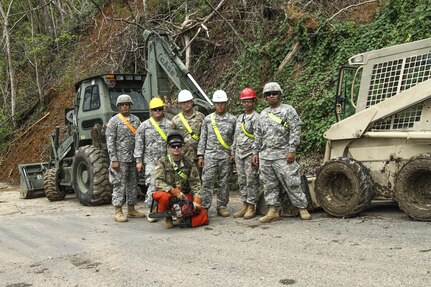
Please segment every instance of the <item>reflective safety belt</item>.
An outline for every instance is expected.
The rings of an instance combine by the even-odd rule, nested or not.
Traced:
[[[199,136],[196,134],[194,132],[191,128],[184,116],[182,112],[181,114],[180,112],[179,117],[183,124],[186,129],[193,139],[197,141],[199,140]]]
[[[156,130],[164,140],[165,142],[167,139],[167,138],[165,134],[158,124],[157,123],[152,117],[150,117],[150,121]]]
[[[277,116],[270,112],[268,112],[269,117],[275,122],[285,127],[285,128],[289,128],[289,127],[288,123],[283,120]]]
[[[168,157],[169,161],[175,172],[177,172],[178,175],[185,180],[189,179],[188,178],[187,174],[186,174],[182,171],[180,170],[178,166],[173,160],[171,154],[168,154]]]
[[[251,138],[255,138],[254,134],[253,133],[249,133],[245,128],[245,114],[243,114],[242,124],[241,126],[242,130],[247,137]]]
[[[119,112],[118,116],[123,123],[127,126],[134,135],[136,135],[136,130],[126,118],[120,113]]]
[[[228,150],[231,150],[231,147],[227,145],[224,141],[216,124],[215,117],[215,113],[212,113],[211,116],[211,120],[213,128],[218,140],[223,147]]]

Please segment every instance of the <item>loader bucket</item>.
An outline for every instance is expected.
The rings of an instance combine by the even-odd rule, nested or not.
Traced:
[[[43,173],[48,166],[48,162],[41,162],[43,163],[19,164],[18,167],[20,174],[20,197],[25,199],[45,196],[44,188]]]

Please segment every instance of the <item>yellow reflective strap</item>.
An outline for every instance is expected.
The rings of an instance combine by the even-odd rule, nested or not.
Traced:
[[[272,113],[270,112],[268,112],[269,117],[274,121],[279,124],[283,125],[285,128],[289,128],[289,126],[287,122],[283,121],[283,120]]]
[[[127,126],[134,135],[136,135],[136,130],[126,118],[120,113],[119,112],[118,116],[123,123]]]
[[[247,137],[251,138],[255,138],[254,134],[250,133],[245,129],[245,125],[243,121],[241,126],[242,130]]]
[[[156,130],[160,135],[163,139],[165,142],[167,139],[167,138],[165,134],[158,124],[157,123],[152,117],[150,117],[150,121]]]
[[[224,141],[216,124],[215,117],[215,113],[212,113],[211,115],[211,119],[213,128],[218,140],[223,147],[228,150],[231,150],[231,147],[227,145]]]
[[[178,166],[173,160],[171,154],[168,154],[168,158],[170,163],[174,170],[175,171],[176,171],[179,176],[185,180],[189,179],[188,178],[187,174],[186,174],[182,171],[180,170]]]
[[[186,129],[194,140],[198,141],[199,140],[199,136],[196,134],[194,132],[191,128],[187,121],[182,113],[181,114],[180,112],[179,117],[183,124]]]

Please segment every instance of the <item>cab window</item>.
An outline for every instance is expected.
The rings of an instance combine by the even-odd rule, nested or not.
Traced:
[[[84,96],[83,111],[87,111],[99,109],[100,107],[100,97],[98,87],[97,85],[94,85],[86,87]]]

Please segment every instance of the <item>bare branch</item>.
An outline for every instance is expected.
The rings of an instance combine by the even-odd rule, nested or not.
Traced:
[[[325,26],[327,22],[328,22],[334,18],[342,12],[343,12],[351,8],[357,7],[363,5],[374,2],[376,2],[376,0],[368,0],[363,2],[350,5],[341,9],[336,13],[329,18],[319,27],[315,33],[316,35],[320,30],[321,28]]]

